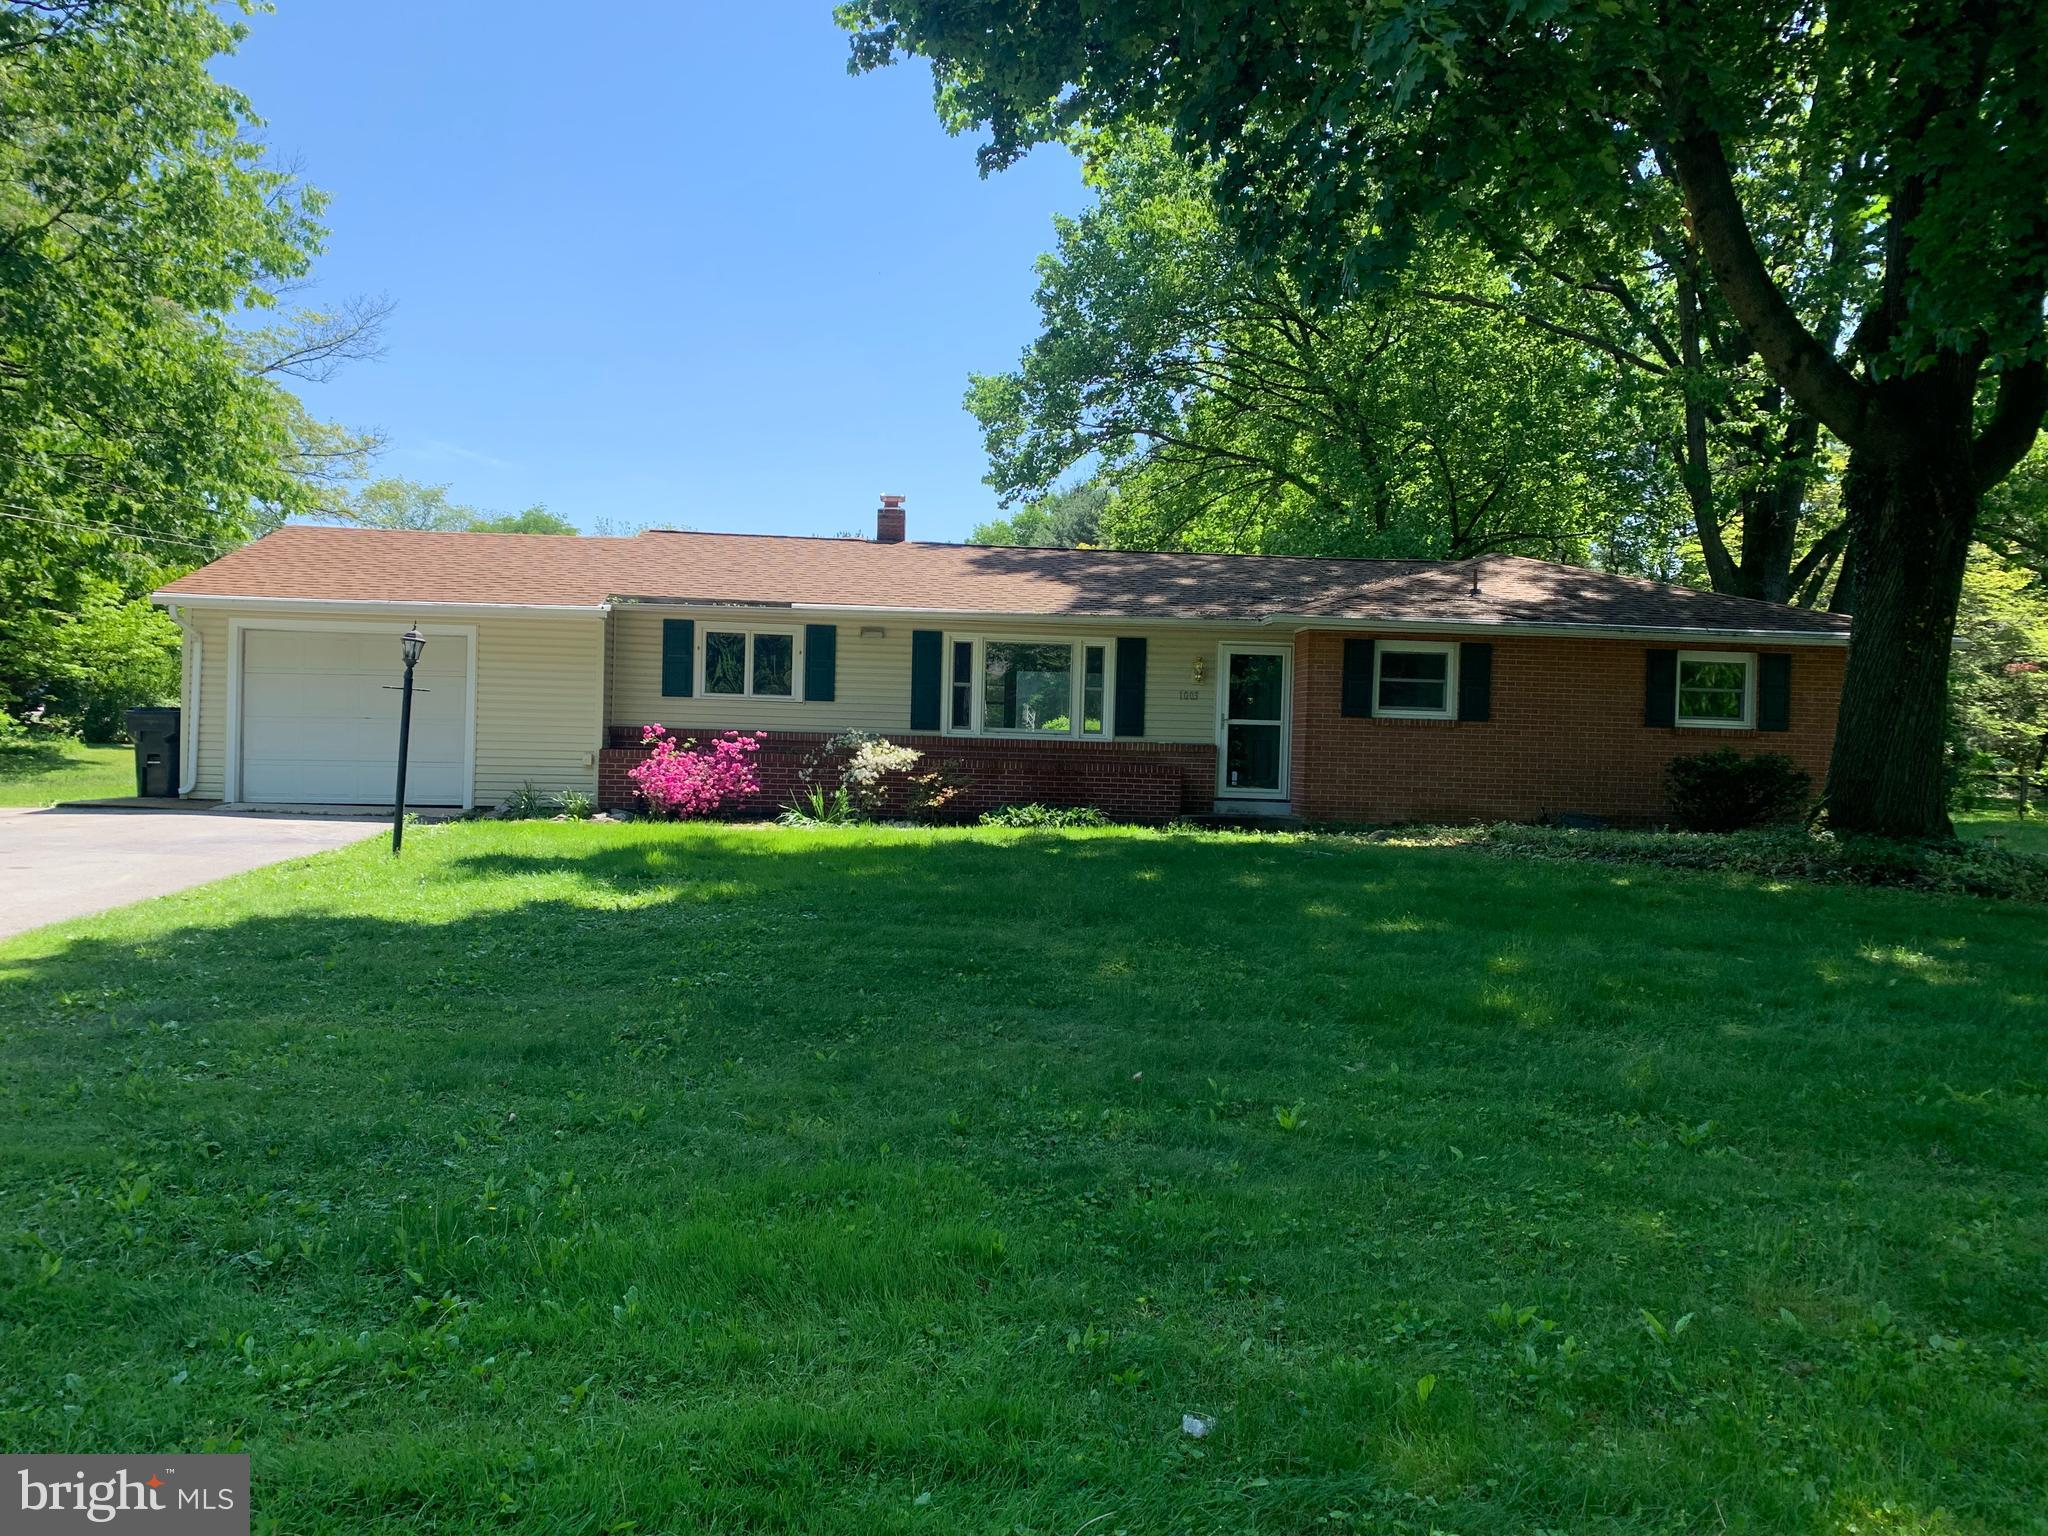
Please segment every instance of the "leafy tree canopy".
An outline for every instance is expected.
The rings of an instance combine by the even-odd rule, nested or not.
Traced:
[[[1251,266],[1218,221],[1207,174],[1172,154],[1158,133],[1127,133],[1092,161],[1098,206],[1078,218],[1057,220],[1058,248],[1039,262],[1041,332],[1014,373],[976,378],[967,400],[985,430],[994,486],[1008,497],[1041,494],[1078,464],[1091,461],[1121,494],[1110,517],[1116,543],[1276,553],[1455,557],[1506,550],[1637,565],[1652,549],[1668,549],[1676,487],[1653,453],[1631,449],[1649,434],[1637,415],[1646,394],[1634,373],[1601,373],[1595,350],[1509,314],[1510,286],[1478,252],[1441,250],[1392,287],[1317,311],[1286,278]]]
[[[1986,0],[1731,0],[1709,5],[1638,4],[1623,0],[1394,0],[1258,5],[1222,0],[1084,7],[1010,0],[851,0],[840,9],[860,69],[911,51],[932,59],[941,114],[952,128],[985,128],[984,166],[1000,166],[1036,143],[1133,123],[1166,123],[1183,152],[1216,162],[1222,205],[1255,260],[1285,265],[1323,303],[1386,285],[1446,232],[1544,258],[1590,244],[1626,264],[1656,246],[1659,204],[1676,200],[1719,297],[1773,382],[1849,449],[1842,483],[1858,621],[1827,790],[1828,815],[1846,829],[1924,835],[1948,830],[1942,774],[1949,647],[1980,501],[2026,455],[2048,407],[2043,305],[2048,279],[2048,30],[2038,6]],[[1866,294],[1836,347],[1802,291],[1811,274],[1855,275]],[[1775,229],[1794,230],[1810,250],[1769,260]]]
[[[574,535],[581,532],[574,524],[537,504],[517,513],[494,513],[452,501],[448,485],[430,485],[398,477],[381,477],[368,482],[343,499],[337,500],[322,514],[330,519],[367,527],[396,529]]]
[[[0,8],[0,531],[0,706],[21,696],[35,668],[46,617],[77,612],[96,582],[139,593],[165,572],[190,567],[240,537],[256,506],[300,507],[306,494],[293,472],[294,402],[252,362],[232,319],[302,276],[321,241],[320,195],[263,161],[249,102],[210,76],[209,62],[237,44],[243,29],[197,0],[49,0]]]
[[[970,544],[1022,547],[1079,548],[1103,544],[1104,519],[1113,498],[1110,486],[1097,479],[1073,487],[1049,491],[1028,502],[1010,517],[979,524],[967,540]]]
[[[2044,769],[2048,767],[2048,587],[2036,573],[1981,548],[1973,557],[1965,577],[1950,678],[1955,788],[1965,802],[2012,797],[2028,803],[2042,798]]]

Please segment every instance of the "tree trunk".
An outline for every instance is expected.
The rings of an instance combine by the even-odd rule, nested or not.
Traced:
[[[1856,574],[1856,619],[1827,788],[1828,821],[1839,830],[1907,837],[1950,837],[1943,766],[1949,659],[1962,582],[1978,505],[1968,432],[1968,395],[1920,418],[1923,429],[1851,455],[1842,491],[1851,526],[1850,569]]]

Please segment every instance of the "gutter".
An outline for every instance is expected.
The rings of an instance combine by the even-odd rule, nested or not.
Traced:
[[[1840,630],[1785,630],[1699,625],[1672,626],[1471,619],[1427,620],[1333,616],[1309,613],[1271,613],[1255,617],[1189,617],[1135,613],[1021,613],[1016,611],[615,595],[595,604],[458,603],[261,597],[207,594],[180,590],[155,592],[152,599],[171,608],[196,600],[226,611],[361,614],[423,613],[445,618],[521,615],[533,617],[604,616],[620,608],[685,612],[721,611],[945,619],[956,622],[1101,626],[1118,623],[1228,630],[1271,629],[1448,634],[1488,633],[1505,635],[1676,641],[1736,640],[1789,647],[1848,647],[1851,634]]]
[[[181,702],[187,712],[180,725],[180,781],[178,792],[180,799],[191,795],[196,787],[201,680],[203,676],[203,640],[197,626],[191,622],[189,610],[176,603],[165,603],[168,613],[181,632]]]
[[[300,609],[332,614],[407,615],[420,613],[442,618],[500,615],[523,615],[537,617],[569,617],[601,615],[609,611],[611,603],[581,604],[472,603],[430,601],[260,597],[161,589],[151,594],[152,600],[167,607],[197,602],[226,611],[274,612],[287,613]]]
[[[1737,640],[1794,647],[1848,647],[1852,636],[1842,630],[1782,630],[1704,626],[1672,626],[1523,622],[1404,620],[1328,617],[1311,615],[1269,615],[1257,621],[1262,625],[1288,624],[1299,628],[1341,631],[1388,631],[1452,634],[1477,630],[1513,636],[1543,636],[1565,638],[1701,641],[1713,639]]]
[[[1847,647],[1851,636],[1841,630],[1784,630],[1703,626],[1664,626],[1472,619],[1458,620],[1415,620],[1280,613],[1251,617],[1193,618],[1126,613],[1019,613],[1014,611],[895,607],[872,605],[616,596],[611,600],[617,609],[688,612],[719,611],[945,619],[965,623],[1074,625],[1096,628],[1120,623],[1212,629],[1286,628],[1362,632],[1407,632],[1429,634],[1488,634],[1567,638],[1695,641],[1736,640],[1791,647]]]

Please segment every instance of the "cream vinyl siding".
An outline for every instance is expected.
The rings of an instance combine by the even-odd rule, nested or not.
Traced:
[[[599,616],[528,618],[513,616],[476,619],[477,685],[475,801],[478,806],[495,806],[527,780],[547,793],[569,788],[596,793],[595,754],[602,742],[602,696],[603,620]]]
[[[1103,620],[1056,627],[1028,621],[953,621],[926,616],[793,614],[788,610],[621,609],[611,614],[609,723],[629,727],[658,722],[684,732],[726,729],[836,732],[851,727],[898,734],[909,731],[911,634],[915,629],[938,629],[949,635],[991,634],[1009,638],[1059,640],[1143,636],[1149,641],[1145,741],[1208,743],[1215,739],[1217,645],[1225,638],[1276,638],[1254,626],[1165,626]],[[832,702],[732,697],[666,697],[661,692],[661,625],[674,617],[694,620],[699,650],[707,627],[796,629],[800,652],[805,624],[830,621],[838,627],[836,697]],[[1192,674],[1197,657],[1205,664],[1206,677],[1197,685]],[[863,627],[883,629],[881,637],[860,635]],[[804,670],[800,653],[797,668],[799,694]]]
[[[188,619],[200,636],[201,664],[198,673],[200,708],[198,714],[198,752],[193,793],[197,798],[220,799],[224,793],[229,636],[228,615],[221,611],[192,610]],[[180,731],[193,729],[192,700],[185,699]]]
[[[462,621],[474,624],[477,664],[474,799],[479,808],[496,805],[526,780],[551,793],[570,788],[596,793],[595,755],[602,742],[604,620],[600,616],[528,617],[514,615]],[[194,608],[189,615],[202,640],[196,797],[218,798],[224,795],[229,668],[232,657],[227,610]],[[394,682],[401,673],[396,637],[416,615],[395,608],[390,615]],[[315,609],[243,615],[250,625],[322,616]],[[191,699],[186,699],[185,728],[190,729]]]

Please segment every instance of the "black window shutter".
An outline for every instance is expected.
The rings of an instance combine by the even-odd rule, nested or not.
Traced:
[[[1113,732],[1116,737],[1142,738],[1145,734],[1146,679],[1148,643],[1144,637],[1119,637],[1116,642]]]
[[[1375,641],[1371,638],[1346,638],[1343,643],[1343,653],[1340,712],[1344,717],[1370,718],[1374,714],[1373,684]]]
[[[1783,653],[1766,653],[1759,656],[1758,729],[1765,731],[1787,731],[1790,724],[1791,656]]]
[[[687,619],[663,619],[662,624],[662,694],[666,697],[690,697],[693,693],[694,659],[694,621]]]
[[[912,630],[910,730],[937,732],[941,727],[942,632],[937,630]]]
[[[1651,648],[1646,651],[1644,724],[1648,727],[1673,727],[1676,721],[1677,653],[1675,649]]]
[[[1464,642],[1460,644],[1457,718],[1461,721],[1482,722],[1490,720],[1493,645],[1489,642]]]
[[[805,660],[803,698],[808,701],[834,701],[836,696],[836,626],[814,624],[805,626]]]

